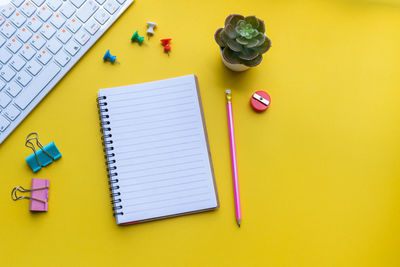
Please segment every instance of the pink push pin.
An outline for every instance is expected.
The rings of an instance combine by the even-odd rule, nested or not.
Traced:
[[[271,98],[270,98],[269,94],[264,91],[256,91],[252,96],[250,100],[250,103],[253,109],[259,112],[265,111],[269,106],[271,102]]]
[[[30,200],[30,211],[47,211],[48,209],[49,182],[49,180],[45,179],[39,179],[33,178],[32,181],[32,188],[30,189],[25,189],[21,186],[16,187],[12,189],[11,195],[13,200],[28,199]],[[31,196],[19,196],[18,197],[17,192],[25,193],[26,192],[31,192]]]

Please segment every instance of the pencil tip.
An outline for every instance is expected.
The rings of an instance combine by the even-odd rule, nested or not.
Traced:
[[[237,223],[240,228],[241,225],[241,219],[237,219]]]

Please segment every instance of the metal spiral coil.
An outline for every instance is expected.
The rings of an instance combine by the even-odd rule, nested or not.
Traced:
[[[119,215],[123,215],[123,211],[119,211],[124,208],[121,204],[115,205],[122,202],[122,199],[117,197],[121,197],[121,193],[117,191],[120,187],[118,184],[119,180],[115,178],[119,174],[115,170],[117,169],[115,157],[115,153],[110,152],[114,150],[113,143],[112,137],[110,125],[112,123],[108,120],[110,117],[107,106],[107,96],[97,97],[97,103],[99,112],[100,122],[100,130],[103,134],[101,138],[104,149],[105,156],[108,174],[109,182],[110,187],[109,188],[111,193],[110,196],[112,198],[111,203],[113,206],[114,216]]]

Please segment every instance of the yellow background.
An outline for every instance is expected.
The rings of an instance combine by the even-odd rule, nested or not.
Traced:
[[[5,266],[198,266],[400,266],[400,0],[376,1],[349,0],[303,1],[290,0],[217,1],[137,0],[0,147],[0,265]],[[100,135],[96,99],[98,89],[167,78],[194,73],[199,79],[221,206],[217,211],[124,227],[117,226],[112,215]],[[223,66],[213,35],[215,30],[223,25],[225,17],[232,13],[253,14],[266,21],[266,34],[272,39],[272,48],[267,52],[261,65],[244,73],[233,73]],[[224,91],[227,87],[232,89],[243,213],[242,227],[238,229],[235,220]],[[54,140],[63,155],[62,159],[36,174],[31,172],[24,160],[30,152],[24,145],[25,136],[32,131],[38,131],[44,144]],[[29,186],[33,177],[50,179],[51,186],[49,211],[44,214],[33,214],[28,211],[28,201],[13,202],[10,198],[11,188],[18,185]],[[256,90],[267,90],[273,99],[270,109],[257,115],[249,106],[250,95]],[[145,45],[132,44],[129,39],[135,30],[145,33],[145,22],[151,20],[159,24],[154,37]],[[163,53],[159,38],[173,38],[170,58]],[[108,48],[122,64],[102,63],[102,56]]]

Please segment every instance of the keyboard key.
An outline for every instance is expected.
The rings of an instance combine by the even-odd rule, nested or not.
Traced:
[[[5,47],[4,47],[0,49],[0,63],[1,61],[4,65],[5,64],[9,61],[12,56],[12,54],[7,51]]]
[[[6,39],[0,35],[0,48],[6,41]]]
[[[18,12],[15,12],[10,18],[11,22],[16,26],[19,28],[20,27],[24,24],[26,20],[25,16]]]
[[[2,116],[0,116],[0,131],[3,132],[10,124],[10,123],[7,119]]]
[[[32,34],[31,32],[24,27],[20,29],[19,29],[17,33],[17,37],[24,43],[25,43],[31,38]]]
[[[15,9],[11,4],[4,6],[1,10],[1,12],[4,16],[8,18],[9,17],[14,13]]]
[[[20,111],[13,105],[9,105],[4,111],[4,115],[8,118],[13,121],[14,120],[15,120],[20,113]]]
[[[65,50],[70,54],[73,56],[80,50],[80,45],[75,42],[76,41],[71,40],[68,44],[65,45]]]
[[[96,13],[97,14],[93,17],[102,25],[110,18],[110,16],[105,10],[101,9]]]
[[[71,57],[62,51],[60,52],[54,57],[55,61],[61,65],[63,67],[70,61]]]
[[[15,82],[14,81],[10,83],[9,83],[6,88],[5,90],[11,95],[14,97],[18,95],[18,94],[22,89],[22,87]]]
[[[47,0],[47,2],[46,2],[49,7],[54,11],[57,11],[60,6],[62,5],[62,1],[60,0]]]
[[[10,64],[16,71],[20,71],[25,64],[26,64],[25,60],[24,60],[19,56],[14,56],[12,60],[11,59]]]
[[[11,102],[12,99],[3,91],[1,92],[0,93],[0,106],[4,108],[8,106],[7,105]]]
[[[5,82],[8,82],[14,77],[16,73],[9,67],[8,66],[4,66],[0,71],[0,76],[5,80],[7,81]]]
[[[96,1],[99,5],[103,5],[106,0],[96,0]]]
[[[88,33],[82,29],[80,31],[75,34],[75,40],[83,46],[84,45],[85,45],[90,38],[90,37],[89,33]]]
[[[0,18],[0,27],[5,21],[5,20],[1,15]]]
[[[25,87],[32,79],[32,78],[27,72],[23,71],[19,73],[18,73],[16,77],[16,79],[21,85]]]
[[[52,57],[50,52],[49,54],[49,52],[45,50],[41,50],[38,55],[37,58],[43,65],[46,65],[50,60]]]
[[[55,54],[61,49],[62,45],[57,39],[54,38],[48,41],[46,46],[48,50],[54,54]]]
[[[94,0],[89,0],[77,11],[76,16],[84,23],[97,11],[98,7]]]
[[[32,3],[33,1],[36,5],[36,6],[40,7],[44,2],[46,0],[32,0]]]
[[[75,33],[80,29],[81,25],[81,24],[77,19],[73,18],[72,20],[68,21],[66,25],[68,28],[69,29],[74,33]]]
[[[46,24],[40,29],[40,33],[46,38],[49,39],[56,33],[56,29],[52,26],[50,24]]]
[[[111,14],[114,14],[119,8],[119,4],[114,0],[107,0],[106,4],[104,5],[104,9]]]
[[[24,109],[29,105],[32,101],[47,85],[61,70],[53,61],[37,76],[35,78],[30,85],[23,90],[15,99],[15,103],[19,108]]]
[[[0,33],[1,32],[8,38],[10,38],[15,31],[16,31],[15,27],[14,27],[10,24],[9,23],[5,23],[0,29]]]
[[[42,48],[45,43],[46,42],[44,38],[39,35],[35,35],[31,41],[31,45],[35,47],[38,50]]]
[[[42,68],[42,67],[36,60],[32,60],[34,61],[29,62],[26,69],[34,76],[35,76],[39,73]]]
[[[117,2],[121,5],[127,0],[117,0]]]
[[[18,7],[25,1],[23,0],[12,0],[11,2],[17,7]]]
[[[36,32],[42,25],[42,23],[35,17],[33,17],[28,21],[27,26],[34,32]]]
[[[6,43],[6,47],[11,51],[14,53],[16,53],[22,46],[22,44],[15,38],[13,38],[9,40]]]
[[[0,80],[0,91],[6,84],[4,81]],[[1,68],[0,67],[0,69],[1,69]]]
[[[37,13],[37,16],[45,22],[51,17],[52,13],[52,11],[48,8],[44,6],[42,6]]]
[[[21,51],[21,55],[28,61],[34,56],[36,52],[31,46],[27,45],[25,45],[25,46]]]
[[[66,19],[62,17],[58,12],[57,14],[53,15],[52,19],[49,21],[58,29],[65,23]]]
[[[36,8],[34,4],[30,2],[27,2],[22,5],[21,10],[27,17],[30,17],[36,10]]]
[[[72,35],[65,29],[63,29],[57,33],[57,37],[62,43],[66,44],[71,37]]]
[[[99,30],[100,26],[100,24],[98,24],[93,18],[91,19],[86,23],[85,28],[91,35],[93,35]]]
[[[84,0],[71,0],[71,2],[76,8],[80,8],[78,7],[82,6],[82,4],[86,1]]]
[[[65,3],[60,10],[60,11],[66,18],[70,18],[75,12],[75,8],[70,4],[69,3]]]

